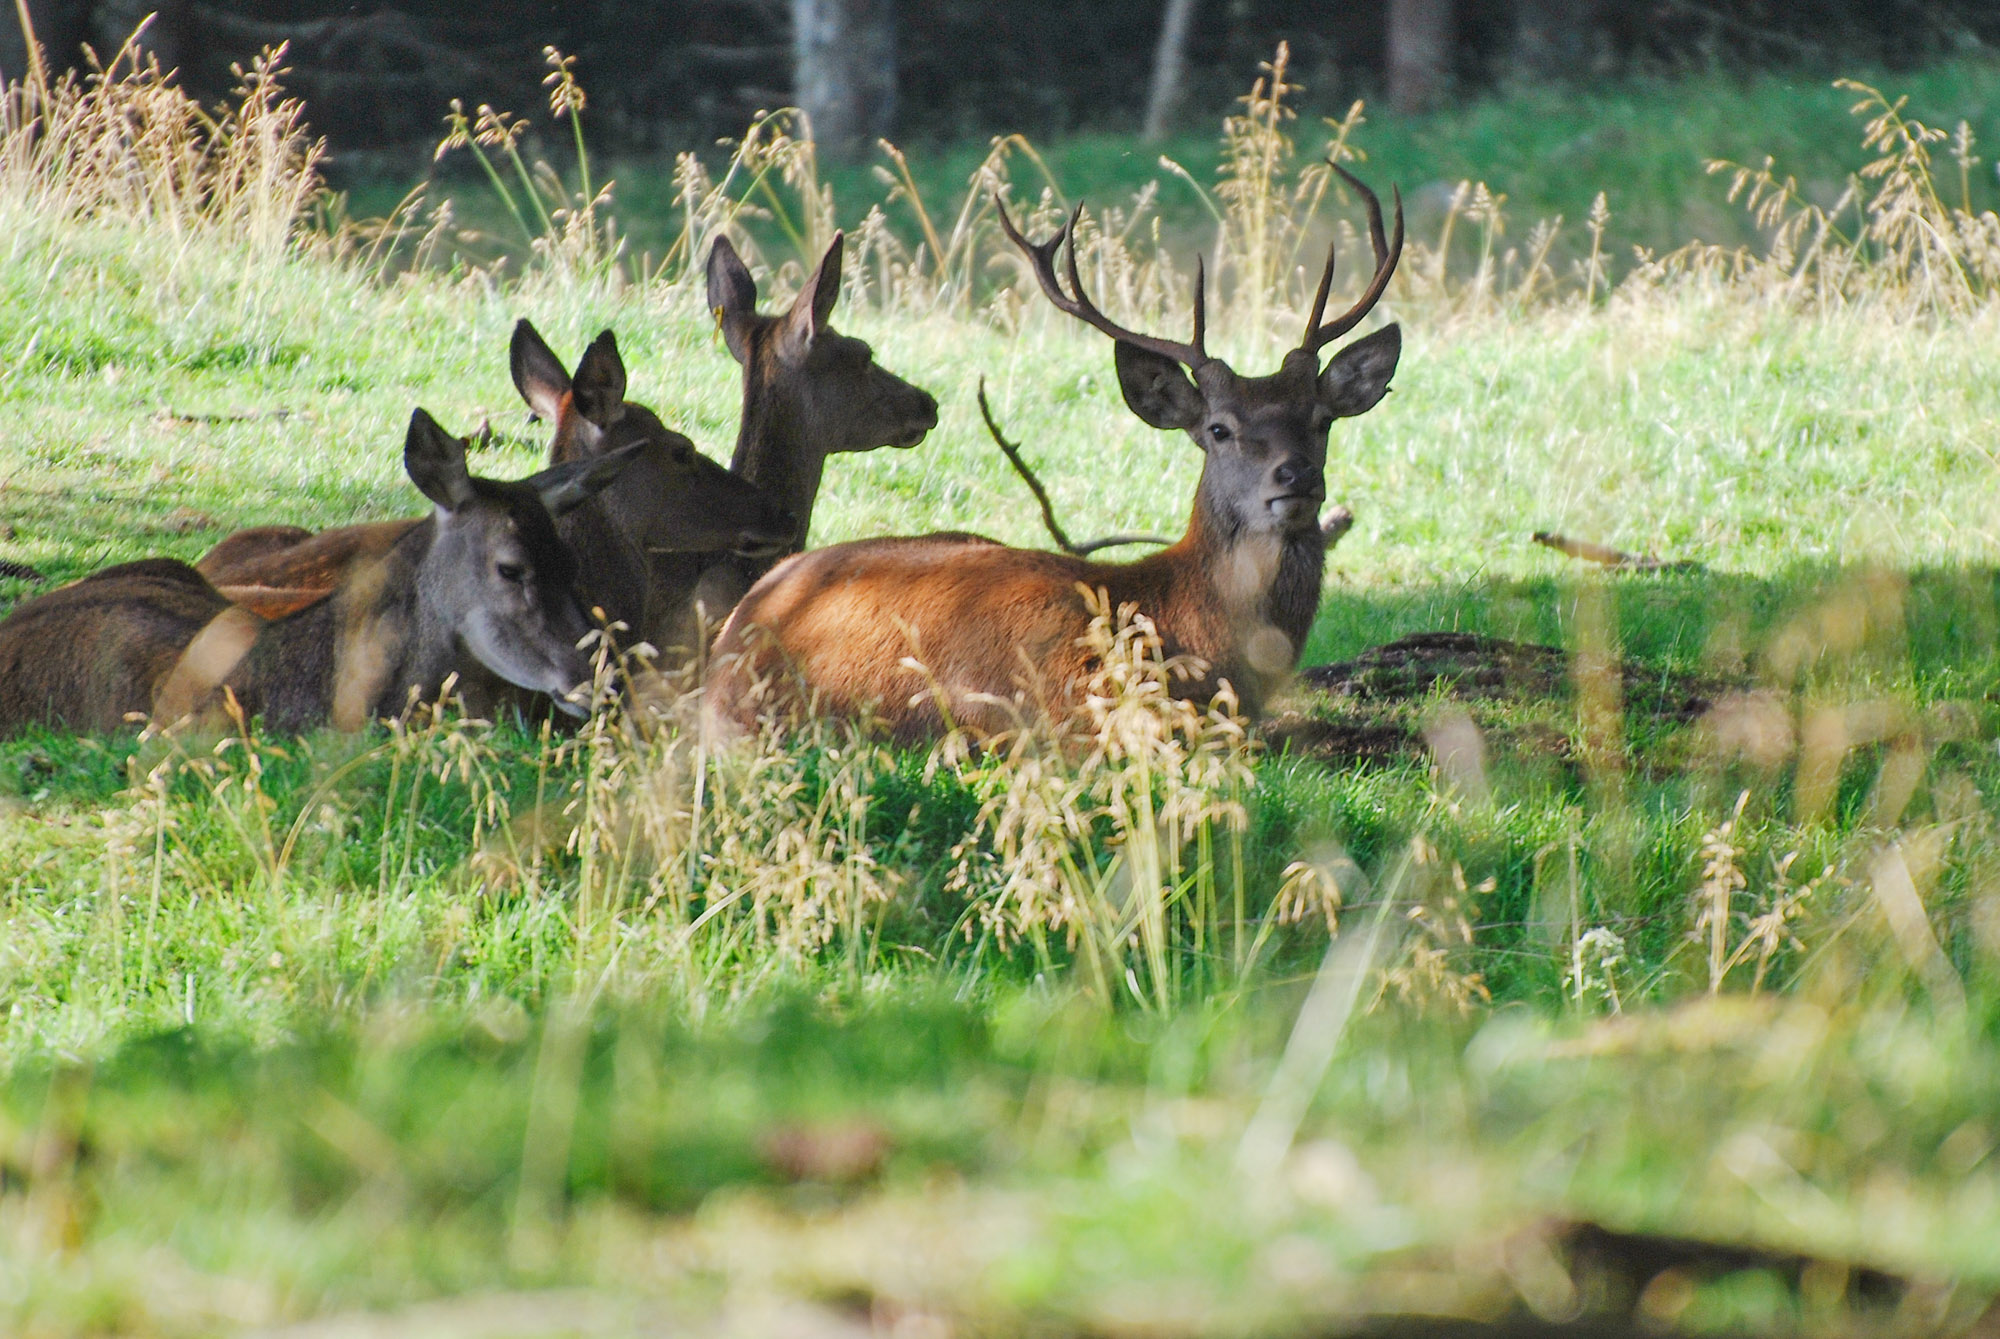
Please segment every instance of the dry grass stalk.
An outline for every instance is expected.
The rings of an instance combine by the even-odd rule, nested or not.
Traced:
[[[0,207],[44,226],[69,226],[110,218],[165,229],[176,237],[205,233],[264,261],[279,256],[304,235],[304,226],[322,189],[323,144],[306,135],[303,103],[281,94],[283,47],[262,51],[247,70],[237,66],[236,103],[211,114],[184,92],[136,42],[137,32],[103,65],[50,82],[38,77],[7,85],[0,95]]]
[[[1128,991],[1140,1004],[1167,1009],[1184,987],[1185,946],[1219,952],[1226,922],[1240,962],[1245,924],[1238,843],[1245,828],[1254,746],[1227,690],[1206,707],[1173,696],[1174,681],[1202,672],[1189,658],[1167,655],[1152,622],[1128,606],[1112,610],[1102,594],[1085,592],[1094,612],[1087,638],[1100,666],[1085,688],[1082,711],[1024,725],[975,754],[963,738],[947,739],[935,755],[935,765],[953,768],[983,799],[977,830],[959,846],[948,886],[968,897],[976,921],[1003,943],[1026,938],[1046,954],[1056,936],[1081,955],[1089,988],[1107,1001]]]
[[[1421,834],[1411,840],[1399,863],[1382,883],[1383,896],[1393,903],[1407,902],[1407,936],[1398,959],[1382,970],[1376,1000],[1378,1004],[1392,993],[1399,1003],[1422,1013],[1442,1012],[1464,1017],[1492,999],[1483,975],[1465,965],[1475,940],[1469,890],[1462,866],[1454,860],[1447,865],[1436,846]],[[1481,892],[1491,892],[1491,883],[1481,885]]]

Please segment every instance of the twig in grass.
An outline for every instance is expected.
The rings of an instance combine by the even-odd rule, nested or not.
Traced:
[[[1535,532],[1532,536],[1533,542],[1553,549],[1575,559],[1591,562],[1619,570],[1650,572],[1679,572],[1700,570],[1702,565],[1691,560],[1666,560],[1650,555],[1634,555],[1612,547],[1551,532]]]
[[[291,418],[296,411],[286,408],[252,411],[234,411],[218,413],[200,413],[180,411],[164,406],[157,411],[156,418],[179,423],[198,424],[213,424],[247,422],[271,420],[282,421]]]
[[[1057,520],[1048,493],[1023,458],[1017,445],[1007,440],[992,415],[982,377],[979,384],[978,403],[988,431],[1037,500],[1046,527],[1058,546],[1071,555],[1084,557],[1104,548],[1137,543],[1168,545],[1171,540],[1151,535],[1114,535],[1081,544],[1073,542]]]
[[[0,558],[0,578],[4,578],[35,582],[39,582],[47,579],[40,571],[27,564]]]

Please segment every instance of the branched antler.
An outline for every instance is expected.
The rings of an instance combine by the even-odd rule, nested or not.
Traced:
[[[1054,306],[1113,338],[1169,358],[1195,369],[1211,360],[1205,349],[1205,274],[1201,260],[1197,258],[1193,292],[1193,334],[1190,342],[1183,343],[1136,332],[1112,322],[1093,302],[1082,284],[1078,266],[1075,232],[1084,208],[1080,202],[1067,221],[1046,243],[1032,244],[1017,230],[996,191],[992,200],[1004,234],[1030,258],[1039,284]],[[1066,240],[1070,243],[1064,262],[1070,291],[1066,293],[1055,272],[1055,256]]]
[[[1136,543],[1171,544],[1169,539],[1146,535],[1119,535],[1106,537],[1080,545],[1072,541],[1057,519],[1048,493],[1021,454],[1019,447],[1004,436],[990,410],[983,376],[979,384],[978,403],[989,433],[1036,498],[1046,527],[1060,549],[1074,556],[1085,557],[1104,548]]]
[[[1395,219],[1393,242],[1386,238],[1379,199],[1371,189],[1331,159],[1327,165],[1362,197],[1368,212],[1370,237],[1376,265],[1374,277],[1355,304],[1335,320],[1322,324],[1322,318],[1329,295],[1335,267],[1336,247],[1331,246],[1300,347],[1315,354],[1331,341],[1355,327],[1380,300],[1394,272],[1405,241],[1403,208],[1399,188],[1394,189]]]

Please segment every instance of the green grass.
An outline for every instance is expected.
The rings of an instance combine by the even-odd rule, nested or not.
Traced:
[[[1476,780],[1425,761],[1258,760],[1239,865],[1263,951],[1245,971],[1228,937],[1176,939],[1174,1007],[1093,996],[1065,938],[1000,943],[947,878],[994,777],[815,735],[726,782],[705,846],[612,861],[649,786],[677,794],[659,754],[562,754],[511,727],[179,745],[41,734],[0,742],[0,1323],[24,1334],[204,1334],[386,1308],[394,1334],[474,1326],[479,1299],[548,1318],[527,1333],[631,1334],[637,1314],[678,1316],[689,1333],[773,1332],[772,1308],[973,1333],[1309,1334],[1382,1310],[1565,1312],[1570,1280],[1536,1242],[1551,1217],[1802,1252],[1954,1284],[1929,1321],[1886,1317],[1758,1263],[1653,1298],[1648,1315],[1692,1333],[1940,1332],[2000,1288],[1994,1113],[2000,989],[2000,790],[1996,309],[1989,298],[1937,313],[1863,300],[1808,309],[1698,276],[1583,303],[1472,300],[1455,284],[1391,296],[1408,341],[1392,397],[1335,431],[1328,484],[1359,522],[1336,553],[1306,662],[1337,661],[1415,631],[1457,629],[1631,658],[1644,684],[1601,716],[1589,681],[1520,699],[1307,708],[1345,723],[1421,729],[1463,710],[1490,741]],[[149,553],[193,557],[234,527],[413,513],[396,446],[411,405],[500,435],[479,468],[516,476],[539,464],[539,439],[506,378],[506,333],[527,315],[566,356],[615,327],[640,400],[720,457],[734,432],[738,372],[688,290],[462,272],[378,279],[311,254],[247,260],[229,239],[102,218],[59,226],[0,201],[0,553],[63,580]],[[829,471],[814,540],[949,527],[1042,544],[1031,503],[978,422],[979,377],[1075,533],[1179,529],[1200,464],[1188,442],[1144,429],[1118,401],[1108,349],[1035,306],[1014,333],[982,320],[858,309],[837,319],[941,401],[940,427],[920,449],[843,458]],[[1524,203],[1619,186],[1634,235],[1679,241],[1729,213],[1698,158],[1776,150],[1814,179],[1860,164],[1841,93],[1702,80],[1589,95],[1519,95],[1408,127],[1367,126],[1371,173],[1412,182],[1477,174]],[[1807,740],[1847,732],[1830,769],[1733,753],[1649,709],[1679,675],[1765,686]],[[781,849],[759,815],[824,844],[797,879],[816,898],[874,879],[889,895],[804,941],[786,906],[701,920]],[[1699,891],[1722,878],[1735,951],[1761,915],[1792,905],[1758,991],[1745,956],[1713,999]],[[1289,864],[1307,858],[1341,883],[1340,933],[1270,918]],[[1529,541],[1545,528],[1699,566],[1658,576],[1590,571]],[[1919,113],[1981,121],[1998,84],[1970,63],[1913,78]],[[1091,141],[1050,154],[1096,193],[1129,186],[1122,150]],[[543,843],[527,820],[575,799],[586,839]],[[1258,371],[1277,355],[1239,332],[1222,351]],[[647,198],[632,177],[618,198],[643,228]],[[1226,848],[1204,866],[1225,887],[1238,867]],[[1351,1019],[1320,1006],[1355,987]],[[0,609],[35,589],[0,581]]]
[[[1973,166],[1967,184],[1974,209],[2000,206],[1991,149],[2000,145],[2000,66],[1969,57],[1915,71],[1782,71],[1754,75],[1627,79],[1591,87],[1520,88],[1414,118],[1399,118],[1372,107],[1352,143],[1366,154],[1365,177],[1402,187],[1414,236],[1434,241],[1454,186],[1483,181],[1506,197],[1509,243],[1522,244],[1535,222],[1561,217],[1566,226],[1556,252],[1567,263],[1589,250],[1583,224],[1600,190],[1611,213],[1606,245],[1617,269],[1628,264],[1633,246],[1663,253],[1694,239],[1739,246],[1755,240],[1753,224],[1703,172],[1707,161],[1721,159],[1756,167],[1768,156],[1818,204],[1831,205],[1857,167],[1855,95],[1832,85],[1841,73],[1909,97],[1908,115],[1949,131],[1965,120],[1985,161]],[[1193,188],[1159,167],[1162,156],[1177,162],[1211,191],[1222,155],[1212,130],[1196,127],[1153,146],[1128,135],[1086,134],[1035,147],[1063,193],[1097,207],[1124,204],[1151,183],[1159,183],[1159,211],[1176,246],[1212,247],[1213,221]],[[632,158],[601,164],[596,175],[613,180],[620,230],[634,254],[665,255],[681,228],[670,159]],[[950,215],[989,149],[983,142],[905,145],[918,195],[935,215]],[[476,172],[447,157],[436,187],[489,240],[471,250],[484,255],[520,246],[523,239]],[[840,225],[853,229],[886,193],[880,160],[856,166],[822,165]],[[1324,150],[1327,116],[1345,116],[1348,104],[1308,87],[1293,131],[1304,159]],[[362,179],[342,182],[357,218],[388,212],[414,182]],[[1011,176],[1031,193],[1042,188],[1042,173],[1016,155]],[[885,207],[895,227],[914,231],[915,220],[906,202]],[[1947,167],[1948,198],[1959,203],[1958,169]],[[728,157],[723,149],[689,145],[718,165]]]

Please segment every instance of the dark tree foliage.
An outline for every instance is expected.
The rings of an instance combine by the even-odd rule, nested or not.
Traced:
[[[344,152],[434,143],[450,99],[544,116],[542,48],[552,45],[573,56],[590,100],[590,134],[607,149],[679,147],[740,130],[752,112],[793,100],[792,0],[518,0],[475,7],[448,0],[158,0],[155,47],[202,97],[221,98],[233,84],[230,67],[275,40],[290,40],[291,87],[306,97],[316,127]],[[1444,98],[1463,96],[1500,82],[1598,79],[1633,70],[1802,66],[1830,72],[1910,63],[1945,52],[2000,44],[2000,4],[1978,0],[1452,0]],[[1143,114],[1165,0],[896,0],[896,136],[906,141],[1022,130],[1038,136],[1089,127],[1136,129]],[[1198,0],[1188,37],[1181,114],[1206,125],[1281,39],[1291,43],[1293,73],[1323,105],[1387,92],[1389,0]],[[76,64],[82,40],[103,47],[153,0],[28,0],[56,65]],[[10,4],[0,11],[0,70],[20,73],[20,49]]]

